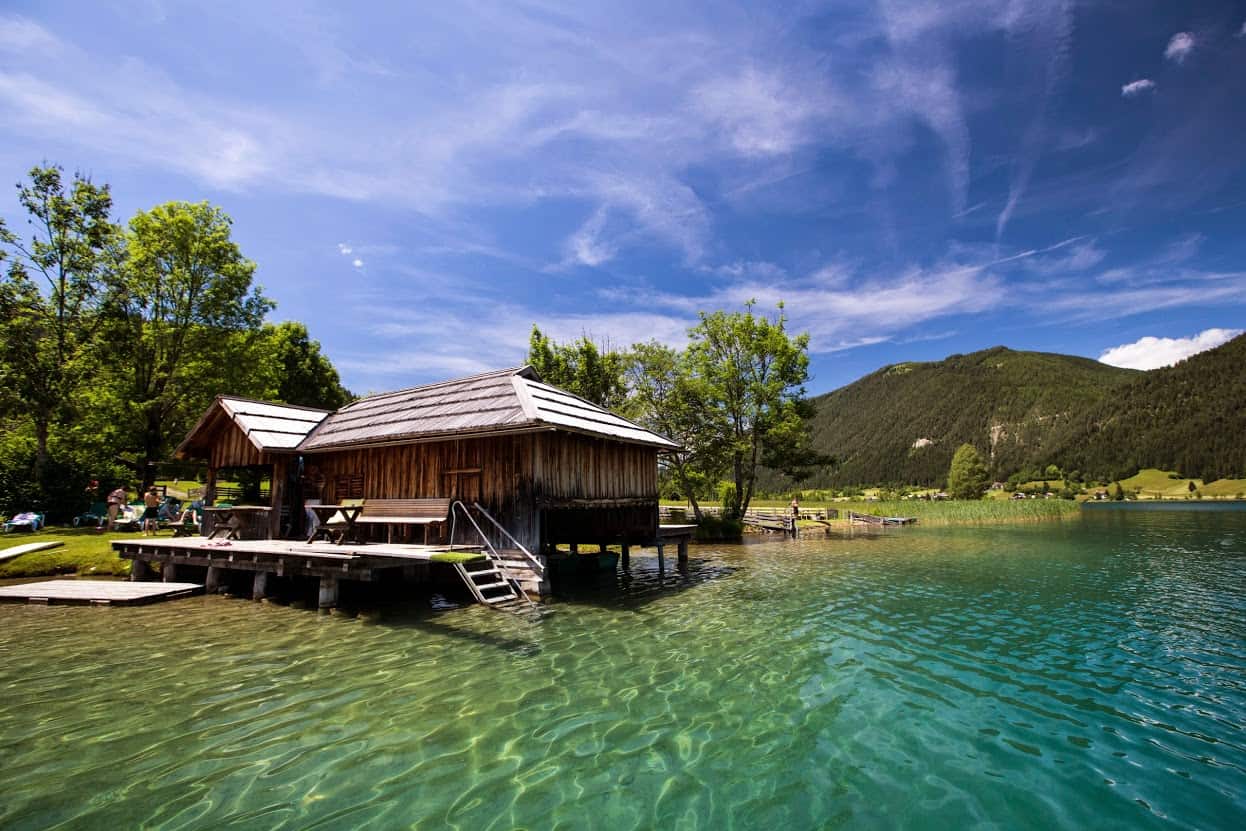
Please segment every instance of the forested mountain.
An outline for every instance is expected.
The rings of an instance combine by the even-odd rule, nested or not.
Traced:
[[[963,442],[976,446],[998,479],[1049,453],[1051,436],[1098,406],[1144,373],[1109,366],[1087,358],[995,348],[927,363],[905,363],[885,367],[847,386],[814,399],[813,446],[837,458],[840,463],[808,481],[809,487],[863,484],[909,484],[942,485],[954,452]]]
[[[1075,414],[1052,435],[1050,460],[1068,469],[1078,469],[1086,475],[1106,480],[1128,476],[1140,468],[1152,467],[1179,471],[1182,475],[1209,481],[1246,475],[1246,334],[1212,350],[1200,353],[1172,367],[1149,371],[1108,395],[1097,406]]]

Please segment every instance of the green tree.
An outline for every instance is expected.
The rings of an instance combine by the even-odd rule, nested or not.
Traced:
[[[664,455],[662,464],[675,481],[681,495],[688,500],[698,524],[702,518],[698,495],[706,490],[711,482],[717,481],[722,472],[722,435],[710,428],[711,412],[706,400],[705,387],[693,374],[685,354],[656,342],[634,344],[627,372],[627,379],[631,388],[633,411],[639,423],[679,444],[679,449]]]
[[[32,229],[29,238],[23,241],[0,221],[0,261],[8,261],[0,285],[0,383],[10,394],[9,404],[19,402],[33,425],[35,444],[35,479],[40,480],[49,459],[49,444],[52,427],[70,420],[80,394],[98,368],[97,339],[107,275],[114,270],[120,257],[120,231],[110,218],[112,203],[108,186],[99,186],[77,173],[67,188],[60,166],[33,167],[27,184],[18,186],[18,196]]]
[[[800,405],[804,397],[803,385],[808,376],[808,334],[789,336],[781,303],[774,319],[754,314],[751,300],[743,313],[701,313],[700,322],[690,330],[688,353],[689,370],[701,387],[701,400],[705,408],[705,429],[712,432],[711,444],[721,449],[721,469],[725,470],[735,488],[727,518],[741,517],[748,509],[755,487],[759,465],[770,459],[778,460],[794,444],[806,444],[807,423]]]
[[[986,491],[989,484],[988,472],[978,452],[971,444],[964,443],[955,451],[948,474],[948,494],[955,499],[980,499]]]
[[[311,339],[305,324],[298,322],[284,322],[264,327],[262,349],[268,355],[270,370],[273,374],[268,397],[283,403],[332,410],[336,410],[352,400],[353,396],[341,383],[337,370],[321,350],[319,342]]]
[[[612,349],[608,346],[600,347],[585,335],[568,344],[559,344],[544,334],[534,325],[530,338],[527,361],[537,372],[544,382],[572,393],[608,410],[617,411],[625,409],[628,396],[625,374],[628,360],[626,354]]]
[[[130,222],[127,237],[128,261],[112,289],[110,347],[121,358],[113,364],[123,368],[114,391],[131,434],[137,437],[135,467],[146,486],[154,476],[153,463],[165,456],[169,437],[180,437],[216,393],[226,389],[241,395],[262,394],[263,373],[256,370],[263,364],[261,321],[273,303],[251,284],[255,264],[244,257],[231,238],[231,221],[219,208],[203,203],[170,202],[136,214]]]

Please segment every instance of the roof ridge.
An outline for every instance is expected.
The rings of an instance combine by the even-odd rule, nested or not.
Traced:
[[[362,403],[395,396],[444,386],[460,384],[495,377],[516,375],[526,370],[531,370],[530,365],[524,365],[495,370],[459,378],[454,378],[422,385],[418,385],[388,392],[362,397],[334,412],[339,412]]]
[[[219,401],[233,401],[294,409],[326,414],[336,412],[333,410],[266,400],[251,398],[229,394],[219,394],[214,397]]]

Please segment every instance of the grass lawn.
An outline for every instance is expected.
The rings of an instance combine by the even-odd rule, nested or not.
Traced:
[[[77,573],[82,576],[124,576],[129,574],[130,562],[119,558],[110,546],[110,540],[123,536],[125,532],[106,534],[97,533],[92,529],[51,527],[34,533],[9,533],[0,537],[0,549],[32,542],[61,541],[64,545],[49,550],[25,554],[0,564],[0,579]],[[170,531],[161,535],[171,535]]]
[[[1120,482],[1126,493],[1136,493],[1140,499],[1165,499],[1182,500],[1194,497],[1189,485],[1193,484],[1195,490],[1200,491],[1204,498],[1234,498],[1241,494],[1246,494],[1246,479],[1223,479],[1207,483],[1200,479],[1192,479],[1180,477],[1174,472],[1152,469],[1144,469],[1134,476]]]

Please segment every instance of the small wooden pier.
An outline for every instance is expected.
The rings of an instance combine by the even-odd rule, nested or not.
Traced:
[[[867,525],[881,527],[911,525],[917,523],[917,517],[884,517],[875,515],[855,513],[849,510],[848,515],[850,523],[856,525]]]
[[[63,604],[105,606],[133,606],[186,597],[203,592],[204,586],[194,583],[163,582],[127,582],[119,580],[94,580],[60,579],[0,587],[0,602],[21,602],[40,605]]]

